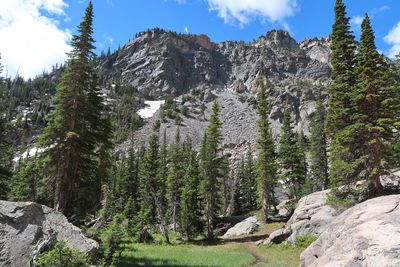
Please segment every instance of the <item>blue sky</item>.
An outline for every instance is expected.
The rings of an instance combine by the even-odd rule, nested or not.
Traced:
[[[135,33],[149,28],[158,27],[183,33],[206,34],[215,42],[226,40],[242,40],[249,42],[272,29],[287,29],[297,41],[310,37],[323,37],[329,35],[333,21],[333,12],[334,0],[94,0],[95,16],[95,36],[98,53],[109,48],[113,50],[127,42]],[[0,0],[0,40],[7,40],[8,44],[0,44],[0,52],[3,58],[2,63],[7,66],[10,74],[18,68],[21,74],[28,77],[34,76],[49,64],[65,60],[65,52],[68,48],[69,38],[74,32],[81,19],[88,0]],[[365,11],[370,14],[375,32],[378,49],[384,53],[392,56],[400,50],[400,0],[345,0],[354,32],[357,38],[360,32],[359,26]],[[26,58],[30,49],[35,51],[32,60]],[[20,12],[26,12],[31,20],[20,21],[25,13]],[[16,26],[29,22],[24,31]],[[33,36],[35,32],[43,34],[40,38]],[[16,42],[22,42],[23,46],[19,47]],[[33,35],[28,38],[20,36]]]
[[[188,0],[184,1],[162,0],[94,0],[96,38],[99,42],[99,48],[110,45],[115,49],[119,44],[123,44],[137,32],[148,28],[159,27],[185,33],[185,27],[192,34],[206,33],[213,41],[234,40],[250,41],[272,29],[278,28],[288,29],[294,38],[299,41],[309,37],[323,37],[330,34],[333,17],[334,0],[298,0],[293,16],[288,16],[276,21],[272,21],[266,16],[258,16],[254,14],[248,14],[249,22],[243,25],[236,19],[225,21],[216,10],[212,11],[207,1],[203,0]],[[371,14],[373,26],[376,33],[377,45],[381,51],[388,51],[392,46],[384,41],[384,37],[400,20],[400,0],[363,0],[360,6],[360,0],[345,0],[348,10],[348,15],[353,18],[362,17],[366,11]],[[66,11],[72,19],[70,23],[66,23],[65,27],[75,28],[72,26],[79,21],[87,1],[68,0],[69,7]],[[359,27],[353,23],[353,29],[356,35],[359,36]],[[357,18],[352,21],[357,23]],[[112,44],[108,39],[113,39]],[[261,0],[261,2],[270,0]]]

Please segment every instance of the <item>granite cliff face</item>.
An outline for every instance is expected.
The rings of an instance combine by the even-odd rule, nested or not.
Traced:
[[[110,56],[103,59],[100,65],[100,71],[103,76],[124,84],[129,84],[143,91],[148,92],[151,97],[162,98],[167,94],[180,95],[193,89],[220,88],[240,88],[251,92],[255,90],[258,75],[266,76],[276,87],[283,87],[306,81],[316,83],[326,84],[330,71],[328,63],[329,57],[329,42],[325,39],[314,39],[306,40],[299,44],[285,31],[277,30],[271,31],[249,44],[228,41],[214,44],[206,35],[185,35],[154,29],[141,34]]]
[[[187,35],[168,32],[159,29],[155,29],[143,33],[111,55],[102,58],[99,65],[100,73],[109,84],[116,83],[133,86],[153,99],[163,99],[171,94],[180,102],[184,95],[191,95],[192,99],[183,103],[188,111],[179,126],[172,120],[166,119],[161,122],[161,133],[166,129],[168,140],[172,141],[177,127],[183,136],[188,135],[192,137],[195,147],[201,143],[213,100],[219,101],[221,108],[222,131],[224,138],[222,144],[226,153],[232,156],[231,161],[235,163],[250,146],[254,150],[257,136],[255,105],[255,94],[257,90],[257,81],[260,76],[266,78],[267,97],[271,104],[270,120],[274,137],[279,139],[284,106],[289,105],[293,111],[297,131],[309,135],[309,119],[315,109],[315,91],[321,88],[325,101],[327,96],[325,90],[330,77],[329,54],[329,39],[308,39],[298,44],[286,31],[273,30],[250,43],[228,41],[214,44],[206,35]],[[136,135],[136,142],[140,143],[145,142],[154,122],[159,119],[157,112]],[[123,151],[128,146],[127,142],[120,147]],[[199,111],[205,108],[204,114]]]

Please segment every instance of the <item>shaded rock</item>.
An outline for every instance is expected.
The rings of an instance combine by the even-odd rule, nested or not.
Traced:
[[[279,229],[271,233],[268,238],[263,243],[263,245],[277,244],[281,243],[287,239],[292,233],[290,229],[291,228],[281,228],[283,229]]]
[[[333,266],[337,267],[344,266],[362,266],[381,267],[379,266],[391,267],[400,266],[400,230],[400,195],[390,195],[371,199],[357,205],[347,210],[335,218],[314,243],[301,254],[301,266],[306,267]]]
[[[395,170],[393,171],[389,171],[387,172],[383,175],[381,175],[380,180],[382,185],[386,192],[387,191],[400,191],[400,170]]]
[[[249,234],[253,233],[258,229],[259,225],[256,216],[253,216],[248,218],[243,221],[238,223],[228,230],[222,237],[223,238],[228,238],[238,236],[245,234]]]
[[[278,211],[278,215],[284,217],[289,217],[293,214],[294,210],[294,200],[292,199],[290,200],[285,200],[280,203],[277,207]]]
[[[64,240],[68,246],[88,254],[90,257],[95,258],[97,255],[99,246],[97,242],[91,239],[85,237],[80,229],[70,223],[62,213],[57,212],[50,208],[36,203],[28,202],[14,202],[0,201],[0,266],[6,266],[17,267],[26,266],[29,261],[33,249],[37,242],[45,236],[52,232],[55,234],[58,241]]]

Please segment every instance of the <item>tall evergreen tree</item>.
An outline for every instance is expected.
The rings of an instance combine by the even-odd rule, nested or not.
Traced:
[[[242,159],[237,170],[236,171],[235,182],[234,203],[234,213],[239,215],[240,214],[244,213],[245,209],[244,190],[244,181],[246,180],[245,173],[245,161],[246,160]]]
[[[236,174],[235,192],[234,201],[235,213],[239,214],[251,211],[256,209],[256,184],[255,169],[253,160],[253,156],[250,147],[246,154],[245,159],[242,159]]]
[[[291,197],[299,200],[301,195],[301,188],[305,180],[306,176],[306,170],[304,152],[300,144],[301,140],[298,134],[293,131],[290,108],[286,107],[283,120],[282,133],[279,146],[278,155],[281,172],[281,177],[284,182],[289,186],[290,192]]]
[[[355,59],[355,42],[354,37],[350,29],[349,19],[346,15],[346,9],[342,0],[337,0],[335,6],[335,21],[331,36],[332,41],[331,46],[332,53],[331,57],[332,71],[332,82],[329,88],[329,105],[327,117],[326,132],[330,140],[330,158],[331,166],[329,175],[329,179],[332,186],[336,186],[345,183],[350,183],[353,177],[354,161],[352,144],[355,142],[354,137],[355,130],[353,127],[353,117],[355,105],[352,97],[356,80],[354,71]]]
[[[176,134],[174,144],[170,146],[168,158],[169,165],[168,169],[168,173],[167,194],[170,208],[170,212],[174,231],[177,231],[177,225],[179,221],[180,209],[180,198],[182,182],[183,173],[182,158],[182,150],[180,140],[180,131],[178,127]]]
[[[2,118],[2,114],[0,109],[0,199],[6,200],[9,191],[11,172],[11,145],[10,140],[8,140],[8,127],[5,120]]]
[[[5,119],[5,115],[7,111],[0,101],[0,199],[6,199],[9,189],[9,183],[10,183],[9,179],[11,175],[11,162],[12,164],[11,157],[12,153],[11,152],[11,144],[9,139],[8,141],[8,136],[9,128]],[[0,79],[0,97],[4,96],[1,93],[6,91],[6,85],[1,76]],[[3,66],[0,62],[0,74],[3,70]]]
[[[201,215],[199,203],[199,168],[197,159],[195,151],[192,150],[191,145],[191,141],[188,137],[185,142],[185,146],[184,155],[186,159],[186,164],[184,172],[182,191],[180,200],[181,200],[180,206],[181,206],[180,212],[181,212],[180,219],[181,217],[181,230],[186,236],[188,240],[192,239],[201,227],[201,222],[200,217]]]
[[[148,146],[141,161],[139,175],[139,180],[140,184],[139,189],[139,215],[138,213],[136,228],[137,232],[140,236],[141,241],[147,241],[141,236],[156,220],[156,205],[155,200],[157,189],[157,174],[159,167],[159,151],[158,136],[153,133],[150,137],[148,141]]]
[[[336,132],[342,129],[351,123],[350,119],[352,114],[353,108],[351,100],[351,90],[355,83],[354,69],[355,59],[355,42],[353,34],[350,28],[350,24],[349,19],[346,14],[346,8],[342,0],[336,0],[335,7],[335,21],[332,28],[331,41],[331,45],[330,47],[332,52],[331,56],[332,72],[331,76],[332,82],[329,88],[330,97],[329,100],[329,107],[327,119],[327,132],[332,139]]]
[[[168,174],[168,158],[166,130],[165,128],[163,135],[163,140],[162,145],[160,150],[159,163],[157,175],[157,188],[155,197],[156,213],[159,223],[160,232],[165,239],[168,244],[169,242],[169,235],[167,225],[167,199],[166,195],[167,191],[167,183],[166,179]]]
[[[220,109],[218,103],[214,102],[210,119],[210,123],[206,131],[201,150],[200,161],[202,180],[202,190],[205,200],[205,209],[207,224],[207,237],[210,239],[214,237],[213,232],[213,228],[216,216],[220,210],[221,194],[220,190],[221,186],[219,179],[223,174],[221,173],[222,159],[220,155],[220,144],[222,137],[221,130],[220,132],[221,123],[218,116]]]
[[[260,79],[257,98],[257,114],[260,116],[257,122],[259,135],[257,141],[258,152],[256,166],[256,175],[258,200],[262,209],[263,215],[266,222],[271,214],[270,210],[273,205],[274,207],[274,188],[277,182],[276,167],[276,155],[274,143],[269,123],[269,114],[270,110],[267,102],[264,84]]]
[[[58,85],[55,99],[56,111],[49,119],[49,123],[41,137],[41,146],[46,148],[45,157],[46,172],[49,180],[48,184],[54,188],[52,195],[53,202],[56,209],[61,211],[68,215],[76,214],[82,216],[88,211],[92,211],[98,206],[101,194],[101,181],[98,176],[101,163],[110,146],[109,139],[110,130],[108,122],[102,116],[103,105],[97,82],[97,76],[93,65],[94,51],[93,26],[93,4],[89,2],[83,20],[78,27],[78,34],[73,36],[72,43],[73,50],[69,55],[68,65]]]
[[[310,189],[312,192],[319,191],[326,189],[328,184],[328,171],[327,148],[327,143],[325,131],[325,121],[326,113],[325,108],[322,102],[321,93],[319,89],[317,93],[316,104],[316,110],[311,119],[311,125],[310,130],[311,134],[310,139]]]
[[[356,173],[359,179],[366,179],[369,183],[369,193],[374,194],[378,193],[382,188],[380,181],[380,175],[382,172],[382,161],[385,154],[386,145],[391,142],[395,117],[398,111],[396,110],[393,87],[393,82],[388,65],[384,62],[383,58],[378,52],[375,45],[375,38],[368,15],[366,14],[363,20],[359,54],[357,56],[356,75],[357,73],[357,84],[355,96],[356,110],[354,117],[358,138],[356,142],[356,149],[354,152],[357,158]]]

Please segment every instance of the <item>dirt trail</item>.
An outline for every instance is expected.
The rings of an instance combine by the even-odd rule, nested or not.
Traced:
[[[242,243],[243,248],[255,258],[253,262],[247,266],[256,266],[260,263],[265,263],[265,261],[263,257],[258,250],[255,244],[251,242],[246,242],[248,243]]]

